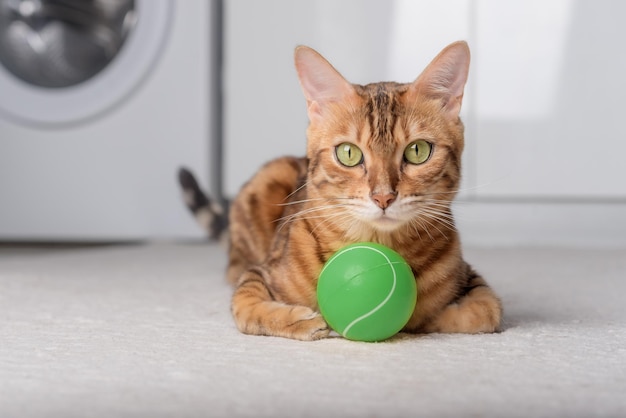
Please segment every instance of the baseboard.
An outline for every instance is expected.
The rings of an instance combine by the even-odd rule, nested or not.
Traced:
[[[484,247],[503,246],[550,246],[616,248],[626,248],[626,202],[575,202],[571,201],[553,202],[532,201],[460,200],[454,206],[454,215],[464,244]]]

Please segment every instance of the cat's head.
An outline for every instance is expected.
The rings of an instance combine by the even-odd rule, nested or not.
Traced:
[[[308,195],[330,208],[334,207],[342,221],[351,228],[366,225],[374,230],[388,232],[407,225],[417,228],[440,222],[450,224],[449,203],[454,197],[460,181],[461,154],[463,149],[463,128],[459,114],[469,67],[469,50],[466,42],[456,42],[445,48],[429,65],[414,82],[405,84],[382,82],[363,86],[350,84],[318,53],[307,47],[297,47],[295,54],[296,68],[307,103],[309,121],[307,151],[309,162]]]

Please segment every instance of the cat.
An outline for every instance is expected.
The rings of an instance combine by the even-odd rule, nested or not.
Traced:
[[[316,296],[317,277],[325,261],[345,244],[367,241],[385,244],[401,254],[412,268],[419,292],[418,304],[403,331],[413,333],[489,333],[499,331],[502,317],[502,302],[480,275],[463,259],[460,240],[450,207],[460,184],[464,128],[459,115],[469,68],[470,54],[468,44],[460,40],[444,48],[413,83],[382,82],[365,85],[350,84],[325,58],[309,47],[300,46],[295,49],[295,67],[307,103],[308,123],[306,157],[282,157],[266,163],[241,190],[233,202],[228,215],[230,239],[227,279],[234,287],[231,308],[236,325],[242,333],[284,337],[301,340],[315,340],[327,337],[331,330],[318,311]],[[179,178],[189,207],[213,237],[226,228],[226,210],[208,200],[189,171],[182,169]]]

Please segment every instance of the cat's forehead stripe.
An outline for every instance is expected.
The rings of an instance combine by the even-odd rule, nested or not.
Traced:
[[[393,132],[397,117],[397,110],[398,102],[394,91],[382,83],[371,87],[367,99],[367,116],[370,125],[371,141],[371,146],[376,152],[387,153],[392,151],[395,147],[393,136]]]

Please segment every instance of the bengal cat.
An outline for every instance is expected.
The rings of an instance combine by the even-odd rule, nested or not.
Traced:
[[[232,203],[229,215],[230,239],[228,281],[233,284],[232,313],[238,329],[245,334],[277,336],[303,340],[316,340],[329,336],[329,327],[319,313],[316,297],[317,276],[326,260],[343,245],[363,241],[377,242],[393,248],[405,258],[413,270],[419,291],[418,303],[404,331],[415,333],[489,333],[499,330],[502,313],[501,302],[482,277],[463,260],[460,242],[451,211],[451,203],[459,187],[461,171],[461,156],[464,146],[463,125],[459,116],[470,60],[469,48],[465,42],[456,42],[445,48],[412,83],[379,82],[362,86],[348,83],[319,53],[302,45],[295,50],[295,65],[307,105],[309,120],[306,157],[284,157],[269,162],[245,185]],[[220,207],[208,201],[189,172],[183,169],[179,176],[190,208],[214,236],[226,225]]]

